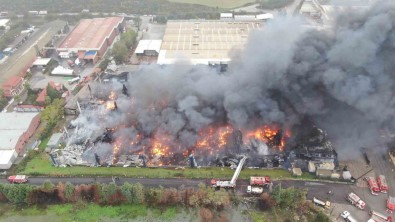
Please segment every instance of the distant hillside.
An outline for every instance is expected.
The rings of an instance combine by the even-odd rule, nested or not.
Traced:
[[[188,3],[192,4],[196,4],[203,5],[211,7],[217,7],[226,9],[240,7],[250,3],[254,3],[257,1],[253,0],[168,0],[171,2]]]
[[[167,15],[195,13],[207,13],[216,11],[216,9],[211,7],[201,5],[185,4],[178,3],[161,0],[0,0],[1,11],[7,11],[19,13],[25,13],[29,11],[47,10],[49,13],[70,12],[80,12],[84,9],[88,9],[92,12],[122,12],[138,14],[154,14]],[[228,0],[232,2],[245,2],[249,0]],[[203,2],[208,2],[212,0],[206,0]],[[197,0],[190,2],[199,2]]]

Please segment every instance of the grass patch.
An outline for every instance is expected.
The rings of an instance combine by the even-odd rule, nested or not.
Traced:
[[[47,146],[48,141],[49,143],[50,137],[46,137],[46,138],[42,140],[38,147],[39,147],[40,150],[44,150]]]
[[[273,9],[282,8],[292,3],[295,0],[260,0],[260,6],[258,7],[265,9]]]
[[[221,0],[217,1],[209,0],[168,0],[171,2],[184,3],[193,4],[197,4],[212,7],[216,7],[228,9],[229,8],[235,8],[243,6],[250,3],[254,3],[257,1],[253,0]]]
[[[231,178],[235,171],[228,168],[210,167],[197,169],[187,168],[183,169],[167,168],[136,168],[132,167],[128,168],[118,167],[90,167],[78,166],[62,168],[63,167],[53,167],[50,162],[49,155],[45,153],[40,153],[27,163],[26,167],[20,172],[21,174],[34,175],[63,176],[74,176],[78,177],[89,176],[113,176],[130,177],[153,178],[205,178]],[[243,169],[239,177],[241,179],[248,179],[252,176],[256,176],[267,175],[274,179],[291,178],[292,176],[288,171],[281,169]]]
[[[251,211],[253,212],[250,212],[250,215],[252,222],[266,222],[265,218],[264,213],[255,211]]]

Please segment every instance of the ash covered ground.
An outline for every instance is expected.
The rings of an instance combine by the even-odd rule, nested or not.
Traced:
[[[383,129],[395,129],[394,111],[395,107],[395,62],[395,2],[380,2],[364,13],[348,12],[346,16],[340,15],[333,26],[322,30],[306,29],[299,18],[278,18],[265,25],[262,30],[252,32],[245,50],[235,53],[226,73],[219,73],[206,66],[193,66],[177,64],[169,66],[150,65],[135,73],[130,74],[127,82],[122,83],[116,82],[104,84],[94,83],[90,84],[92,99],[81,101],[82,111],[72,123],[74,129],[70,130],[68,144],[65,150],[53,152],[54,159],[61,164],[108,165],[189,165],[188,157],[193,154],[197,165],[232,165],[241,154],[249,155],[249,166],[281,166],[284,156],[293,150],[303,150],[305,158],[314,158],[310,151],[316,151],[326,157],[351,159],[360,147],[373,147],[381,143],[379,132]]]

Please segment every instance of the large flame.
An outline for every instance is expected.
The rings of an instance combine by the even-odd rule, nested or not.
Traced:
[[[142,149],[138,150],[140,154],[146,154],[151,157],[157,159],[155,164],[160,166],[164,164],[160,158],[163,157],[172,158],[174,154],[174,150],[185,150],[181,153],[185,158],[191,154],[215,155],[222,151],[230,141],[231,135],[239,130],[243,137],[243,142],[245,146],[253,139],[266,143],[270,147],[283,151],[287,139],[291,136],[289,130],[281,130],[277,125],[264,125],[251,130],[242,129],[240,130],[230,125],[223,126],[209,126],[200,130],[198,133],[198,138],[195,144],[189,147],[182,147],[177,139],[170,135],[163,132],[155,132],[150,136],[146,138],[141,134],[138,135],[130,141],[129,145],[134,147],[138,146]],[[116,163],[121,143],[115,141],[113,145],[113,162]],[[142,145],[143,140],[146,142]]]

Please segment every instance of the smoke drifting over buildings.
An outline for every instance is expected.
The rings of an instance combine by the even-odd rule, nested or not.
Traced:
[[[366,147],[378,145],[379,129],[395,128],[394,112],[395,108],[395,3],[381,2],[366,12],[339,21],[332,27],[322,30],[313,30],[304,27],[298,18],[278,18],[265,25],[263,29],[252,33],[245,50],[241,52],[234,52],[234,57],[226,73],[219,74],[205,66],[189,66],[185,65],[161,66],[151,65],[130,76],[125,86],[121,84],[100,85],[92,86],[96,99],[105,96],[110,100],[116,101],[117,110],[108,110],[104,105],[90,110],[86,109],[73,123],[84,137],[94,138],[109,128],[117,128],[114,140],[120,150],[127,153],[139,152],[148,143],[144,138],[154,138],[166,144],[169,150],[158,145],[158,152],[183,152],[199,143],[199,134],[210,126],[223,127],[230,125],[237,129],[249,130],[265,125],[276,125],[282,128],[291,128],[307,116],[316,124],[328,132],[342,158],[353,158],[349,154],[363,146]],[[110,91],[115,91],[117,96],[111,98]]]

